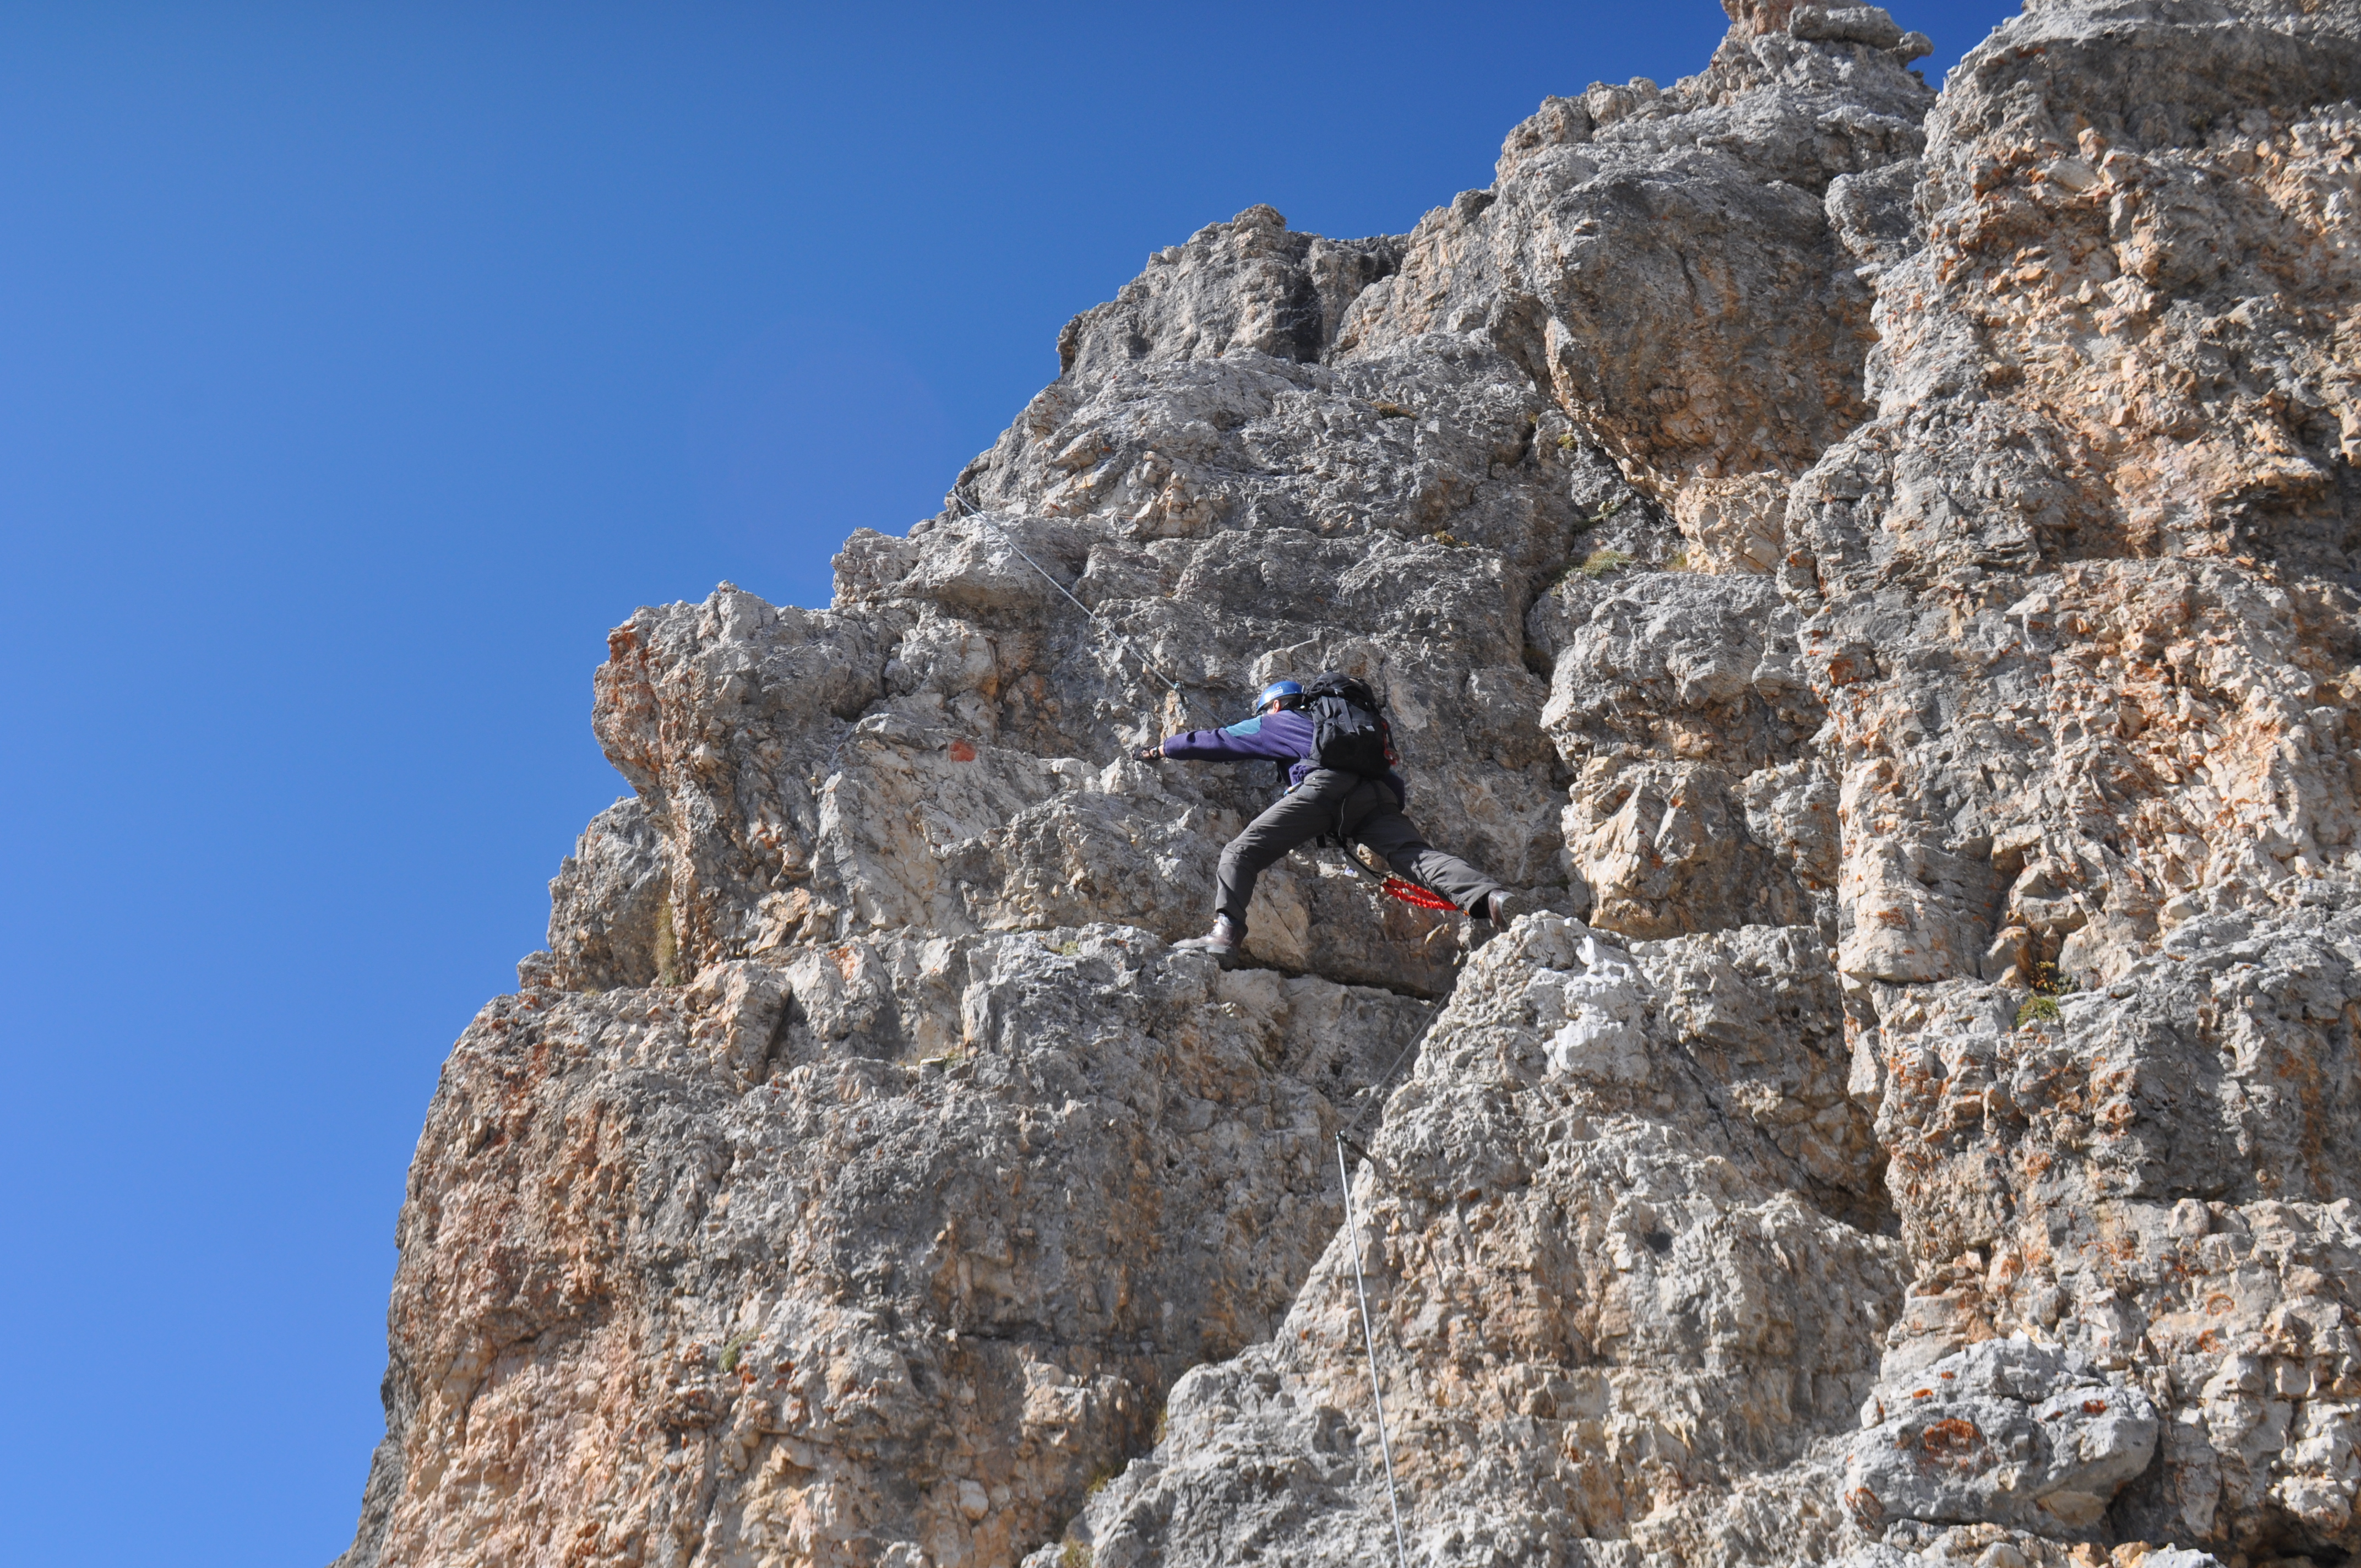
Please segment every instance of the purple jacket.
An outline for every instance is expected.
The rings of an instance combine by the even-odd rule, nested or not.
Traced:
[[[1296,710],[1283,709],[1275,714],[1258,715],[1219,729],[1188,731],[1167,738],[1160,745],[1164,756],[1178,760],[1235,761],[1259,759],[1291,762],[1288,775],[1290,789],[1299,785],[1314,766],[1309,760],[1314,747],[1314,726],[1309,715]],[[1407,806],[1407,786],[1399,774],[1389,770],[1383,778],[1403,806]]]

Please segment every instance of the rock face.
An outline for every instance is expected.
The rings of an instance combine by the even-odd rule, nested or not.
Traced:
[[[826,611],[773,606],[738,588],[633,615],[598,673],[594,726],[634,794],[594,820],[553,884],[549,944],[461,1037],[428,1114],[401,1223],[383,1442],[344,1564],[1204,1568],[1388,1561],[1437,1564],[2333,1565],[2361,1548],[2361,4],[2346,0],[2037,4],[1975,49],[1937,96],[1908,67],[1928,46],[1881,9],[1730,0],[1731,30],[1700,75],[1554,97],[1507,137],[1495,179],[1396,237],[1320,239],[1260,206],[1201,231],[1060,336],[1060,373],[906,538],[855,533]],[[1132,762],[1157,734],[1229,720],[1264,681],[1330,666],[1365,675],[1387,699],[1421,825],[1541,905],[1505,933],[1388,899],[1336,850],[1298,852],[1262,882],[1245,970],[1167,946],[1203,926],[1219,849],[1269,796],[1268,770]]]
[[[1787,1496],[1734,1529],[1683,1498],[1724,1499],[1751,1476],[1790,1467],[1820,1436],[1850,1429],[1878,1372],[1878,1332],[1896,1313],[1905,1280],[1902,1247],[1875,1225],[1883,1209],[1865,1113],[1847,1100],[1836,980],[1815,929],[1752,927],[1620,949],[1578,923],[1543,915],[1480,950],[1422,1047],[1416,1076],[1393,1097],[1356,1190],[1373,1299],[1389,1330],[1381,1378],[1416,1561],[1534,1563],[1689,1556],[1719,1524],[1710,1550],[1735,1560],[1791,1554],[1837,1539],[1843,1517],[1836,1494]],[[1098,1563],[1387,1561],[1392,1550],[1383,1478],[1366,1462],[1376,1440],[1347,1235],[1330,1245],[1274,1339],[1227,1363],[1194,1370],[1171,1391],[1166,1441],[1093,1500],[1085,1516]]]
[[[1108,927],[950,938],[899,934],[708,966],[691,985],[584,992],[534,985],[489,1007],[458,1043],[421,1144],[422,1184],[403,1212],[392,1382],[404,1389],[401,1488],[375,1546],[380,1560],[451,1562],[715,1554],[714,1560],[854,1560],[902,1542],[1002,1559],[1054,1530],[1110,1456],[1145,1445],[1162,1389],[1180,1370],[1268,1335],[1338,1218],[1323,1134],[1418,1039],[1433,1007],[1386,992],[1171,958],[1146,933]]]

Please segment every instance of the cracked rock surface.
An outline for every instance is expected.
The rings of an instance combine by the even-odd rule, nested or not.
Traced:
[[[1260,206],[1200,230],[1060,336],[1060,372],[906,537],[854,533],[826,609],[772,605],[731,585],[618,626],[596,678],[593,727],[632,794],[592,820],[553,883],[549,940],[454,1047],[426,1120],[400,1223],[382,1442],[345,1568],[434,1564],[566,1568],[1180,1568],[1386,1562],[1395,1544],[1376,1412],[1381,1396],[1407,1554],[1421,1564],[2329,1568],[2361,1549],[2361,757],[2360,2],[2347,0],[2059,0],[2004,25],[1934,93],[1909,67],[1928,44],[1882,8],[1730,0],[1730,32],[1696,77],[1568,89],[1508,134],[1491,188],[1459,194],[1404,236],[1326,239]],[[1156,735],[1233,719],[1262,683],[1330,666],[1364,675],[1386,698],[1421,827],[1536,903],[1506,932],[1388,899],[1335,850],[1291,855],[1257,889],[1246,970],[1170,948],[1204,927],[1219,850],[1270,796],[1269,769],[1133,762]]]

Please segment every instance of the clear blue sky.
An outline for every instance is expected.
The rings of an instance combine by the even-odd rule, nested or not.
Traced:
[[[590,678],[607,629],[643,603],[702,597],[723,577],[778,601],[825,603],[832,548],[853,527],[906,530],[1053,372],[1058,327],[1132,277],[1149,251],[1257,201],[1330,235],[1398,231],[1489,173],[1501,136],[1547,93],[1699,68],[1724,24],[1713,5],[1405,4],[810,7],[719,4],[145,5],[0,5],[0,589],[18,637],[0,769],[0,1046],[8,1069],[0,1153],[0,1511],[9,1561],[51,1564],[320,1564],[347,1541],[375,1439],[392,1227],[412,1146],[447,1044],[543,937],[546,882],[584,821],[622,789],[588,733]],[[2014,6],[1899,6],[1938,42],[1930,80]]]

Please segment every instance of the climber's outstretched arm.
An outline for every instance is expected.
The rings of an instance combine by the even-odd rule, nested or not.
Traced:
[[[1305,756],[1311,748],[1312,721],[1303,715],[1290,710],[1253,717],[1223,729],[1184,731],[1138,753],[1142,759],[1229,761],[1257,759],[1291,762]]]

